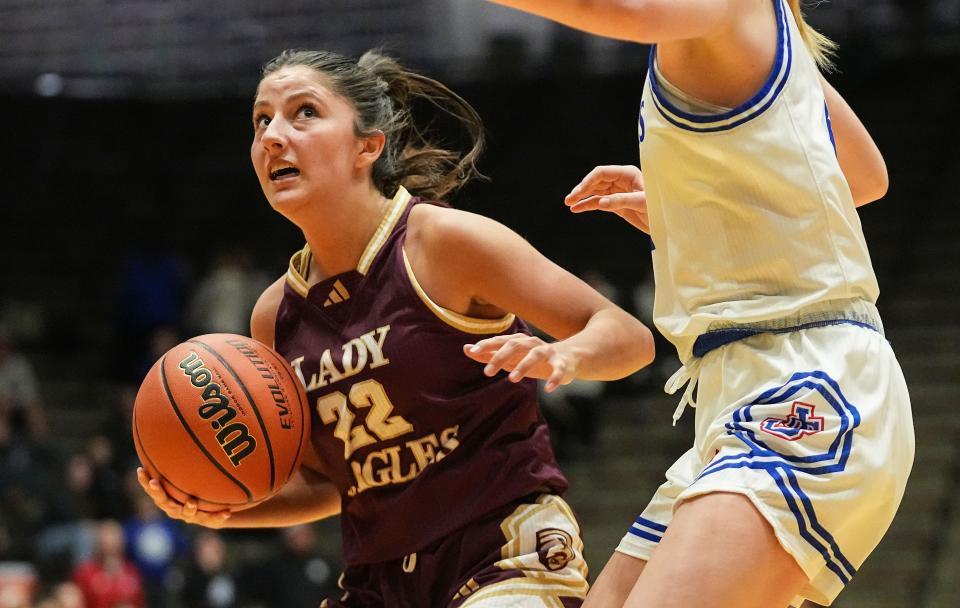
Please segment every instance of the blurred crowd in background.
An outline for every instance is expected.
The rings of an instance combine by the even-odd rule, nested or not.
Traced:
[[[144,494],[133,476],[138,462],[131,437],[131,414],[139,382],[161,354],[187,337],[210,332],[248,333],[249,312],[262,289],[286,268],[283,257],[301,244],[262,200],[248,161],[249,105],[259,64],[287,46],[322,47],[356,53],[381,44],[415,67],[448,80],[479,109],[490,131],[490,150],[481,168],[496,180],[472,187],[457,205],[496,217],[645,322],[650,322],[653,295],[647,241],[614,218],[573,218],[562,212],[562,197],[592,165],[636,161],[635,119],[647,48],[583,36],[547,22],[491,9],[486,2],[450,0],[247,0],[202,4],[186,0],[0,0],[0,109],[8,119],[0,163],[16,171],[2,217],[0,304],[0,608],[198,608],[315,607],[320,598],[337,593],[339,534],[337,520],[282,530],[210,531],[168,520]],[[937,301],[945,283],[910,283],[924,271],[922,251],[939,240],[926,236],[955,218],[956,74],[960,49],[960,0],[850,0],[827,3],[812,12],[813,22],[841,42],[840,70],[831,76],[873,130],[891,165],[891,200],[863,211],[872,247],[876,236],[888,245],[871,250],[885,279],[881,304],[925,294]],[[671,347],[660,340],[655,366],[617,384],[578,382],[542,399],[562,465],[595,458],[608,398],[653,393],[677,366]],[[923,307],[908,300],[905,314],[885,316],[892,327],[923,319]]]
[[[188,336],[211,332],[248,333],[249,312],[268,279],[239,251],[219,254],[207,273],[194,282],[183,260],[156,250],[129,257],[117,282],[117,361],[130,362],[113,377],[114,396],[108,411],[90,412],[97,421],[89,433],[67,437],[50,432],[43,390],[44,382],[25,355],[17,349],[17,334],[7,327],[0,328],[0,608],[95,608],[287,606],[315,607],[320,599],[335,591],[339,567],[334,531],[320,544],[316,526],[236,533],[199,529],[167,518],[137,484],[135,473],[138,463],[131,432],[133,406],[139,382],[159,355]]]

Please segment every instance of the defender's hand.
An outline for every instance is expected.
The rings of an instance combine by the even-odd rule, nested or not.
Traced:
[[[629,165],[619,166],[596,166],[565,198],[565,203],[573,213],[581,213],[589,211],[605,211],[615,213],[643,232],[649,234],[649,223],[647,209],[647,202],[642,173],[639,168]]]

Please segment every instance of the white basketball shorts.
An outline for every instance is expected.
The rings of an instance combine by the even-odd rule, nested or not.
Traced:
[[[773,528],[782,547],[795,558],[810,580],[795,605],[805,598],[829,606],[878,543],[898,510],[914,457],[914,433],[909,398],[903,375],[887,340],[876,330],[851,324],[837,324],[779,333],[764,333],[721,346],[703,356],[700,362],[694,445],[666,473],[667,480],[629,530],[616,550],[641,559],[649,559],[670,523],[675,508],[686,499],[714,492],[740,493],[748,497]]]

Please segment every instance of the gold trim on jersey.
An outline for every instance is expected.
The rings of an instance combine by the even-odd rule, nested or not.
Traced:
[[[377,229],[371,238],[359,260],[356,270],[362,275],[366,274],[373,260],[384,244],[387,238],[392,232],[404,209],[412,197],[406,189],[400,186],[396,194],[390,203]],[[287,281],[295,291],[303,297],[307,297],[310,287],[308,281],[309,270],[312,257],[309,244],[305,244],[301,250],[294,253],[291,257],[286,277]],[[324,304],[324,307],[350,298],[344,286],[338,281],[334,286],[335,291],[331,292]]]
[[[501,560],[495,565],[504,570],[514,570],[521,572],[523,576],[505,580],[478,589],[468,588],[469,595],[460,608],[467,608],[480,603],[489,598],[514,596],[539,597],[546,608],[562,607],[561,597],[585,597],[589,587],[587,580],[588,569],[583,557],[583,544],[579,536],[579,527],[569,506],[559,497],[547,494],[538,498],[535,504],[524,504],[502,522],[501,529],[508,542],[501,549]],[[544,568],[531,542],[530,533],[541,526],[563,529],[570,535],[576,557],[560,570],[550,571]],[[522,533],[528,541],[523,544]]]
[[[305,278],[306,277],[311,255],[309,245],[305,245],[302,249],[294,253],[291,257],[286,277],[287,283],[300,295],[305,298],[309,290],[309,286]]]
[[[361,257],[356,270],[361,274],[366,274],[374,258],[384,244],[403,212],[412,197],[406,189],[400,186],[377,230],[371,239]]]
[[[417,280],[404,248],[402,252],[404,264],[411,283],[419,297],[436,316],[449,325],[463,332],[474,334],[489,334],[502,333],[514,323],[515,315],[510,313],[498,319],[487,319],[467,316],[445,308],[433,302],[423,289]]]

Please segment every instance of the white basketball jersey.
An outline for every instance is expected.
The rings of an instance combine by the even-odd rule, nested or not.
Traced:
[[[657,326],[677,347],[681,360],[689,360],[695,338],[708,330],[767,322],[840,308],[871,318],[876,317],[875,303],[879,292],[856,209],[838,162],[818,70],[805,47],[791,11],[784,0],[774,0],[778,25],[778,51],[771,73],[761,89],[738,108],[715,114],[694,114],[680,109],[653,73],[654,47],[642,99],[639,124],[641,160],[647,194],[656,286],[654,317]]]

